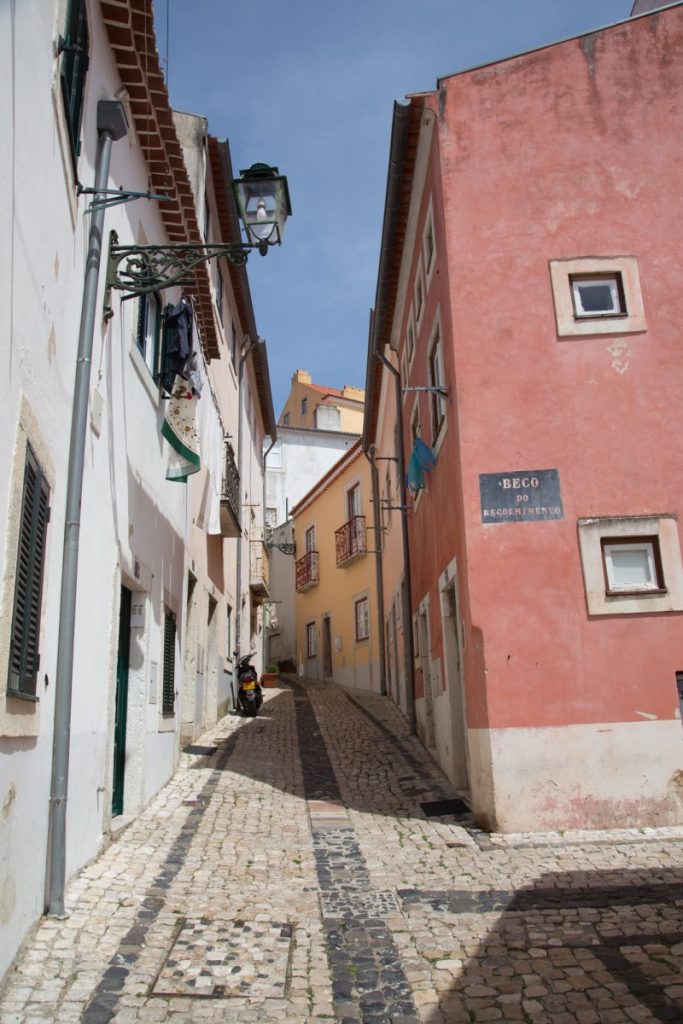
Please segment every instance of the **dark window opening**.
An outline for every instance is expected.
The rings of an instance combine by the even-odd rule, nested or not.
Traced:
[[[164,614],[163,668],[162,711],[163,715],[170,716],[174,715],[175,695],[175,648],[176,626],[175,616],[166,608]]]
[[[31,448],[27,445],[16,572],[13,617],[10,644],[8,691],[18,695],[36,697],[39,662],[39,639],[47,526],[49,519],[49,486]]]
[[[67,13],[64,36],[60,37],[59,45],[60,57],[60,79],[63,104],[69,132],[70,146],[74,170],[80,153],[80,130],[83,112],[85,85],[89,56],[89,38],[85,0],[70,0]]]

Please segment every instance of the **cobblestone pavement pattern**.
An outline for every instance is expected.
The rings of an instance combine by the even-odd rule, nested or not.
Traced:
[[[489,836],[477,830],[394,705],[387,699],[318,684],[280,681],[255,720],[229,716],[186,753],[173,780],[101,856],[68,884],[66,921],[42,920],[23,946],[0,994],[0,1024],[191,1022],[341,1022],[345,1024],[451,1024],[508,1021],[561,1024],[619,1024],[683,1021],[683,829]]]

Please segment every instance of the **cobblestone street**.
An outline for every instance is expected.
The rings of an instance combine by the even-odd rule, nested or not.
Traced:
[[[0,1024],[143,1022],[363,1022],[367,1024],[453,1024],[501,1020],[561,1024],[615,1024],[683,1021],[683,828],[613,833],[563,833],[503,837],[479,832],[390,700],[320,684],[284,683],[265,692],[265,704],[256,720],[229,716],[184,754],[174,779],[103,855],[68,884],[66,921],[44,919],[31,934],[7,977],[0,1001]]]

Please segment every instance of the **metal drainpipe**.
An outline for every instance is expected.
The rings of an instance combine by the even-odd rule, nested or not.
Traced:
[[[246,347],[240,359],[238,370],[238,457],[240,536],[237,549],[236,570],[236,590],[237,612],[235,635],[236,651],[236,662],[234,672],[235,677],[241,653],[242,591],[242,552],[243,544],[242,517],[244,513],[242,467],[243,457],[243,380],[244,366],[257,340],[247,337]]]
[[[67,484],[55,692],[55,704],[47,875],[49,916],[65,917],[64,896],[66,865],[66,821],[73,679],[73,662],[81,507],[88,404],[99,273],[101,258],[105,210],[101,207],[92,210],[85,273],[74,387]],[[122,105],[116,101],[100,101],[97,112],[98,150],[96,161],[93,204],[108,185],[112,143],[127,135],[127,125]]]
[[[387,696],[386,657],[385,632],[384,627],[385,613],[383,589],[381,512],[378,472],[375,459],[376,448],[373,446],[363,453],[370,463],[371,471],[373,512],[375,543],[375,560],[378,618],[379,655],[380,661],[380,695]]]
[[[408,714],[411,733],[416,734],[414,655],[412,617],[412,595],[410,575],[410,554],[407,515],[407,500],[406,471],[404,455],[404,439],[402,409],[402,398],[400,374],[379,348],[375,348],[375,354],[393,375],[395,384],[397,436],[397,450],[401,513],[403,558],[404,565],[403,598],[403,612],[404,656],[406,676],[409,686],[409,701]]]
[[[276,438],[273,438],[269,446],[262,455],[262,463],[263,477],[262,481],[263,491],[262,505],[263,521],[263,542],[265,548],[266,532],[266,503],[267,499],[266,492],[266,461],[268,455],[276,443]],[[267,640],[265,622],[265,615],[264,613],[263,629],[262,652],[262,673],[266,671],[267,662],[266,661],[266,652]],[[269,587],[270,585],[270,573],[269,575]]]

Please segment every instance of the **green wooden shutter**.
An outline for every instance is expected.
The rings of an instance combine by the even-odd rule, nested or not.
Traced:
[[[80,151],[80,132],[86,76],[88,65],[89,38],[85,0],[70,0],[65,27],[65,35],[60,41],[61,58],[60,75],[63,102],[69,130],[72,155],[74,166]]]
[[[8,681],[8,690],[30,696],[36,695],[39,660],[39,639],[46,536],[49,513],[49,487],[31,449],[27,447],[15,584],[14,608],[10,644],[10,661]]]
[[[176,627],[175,618],[171,612],[165,609],[164,618],[163,676],[162,701],[162,714],[169,715],[174,715],[175,691],[175,647]]]

